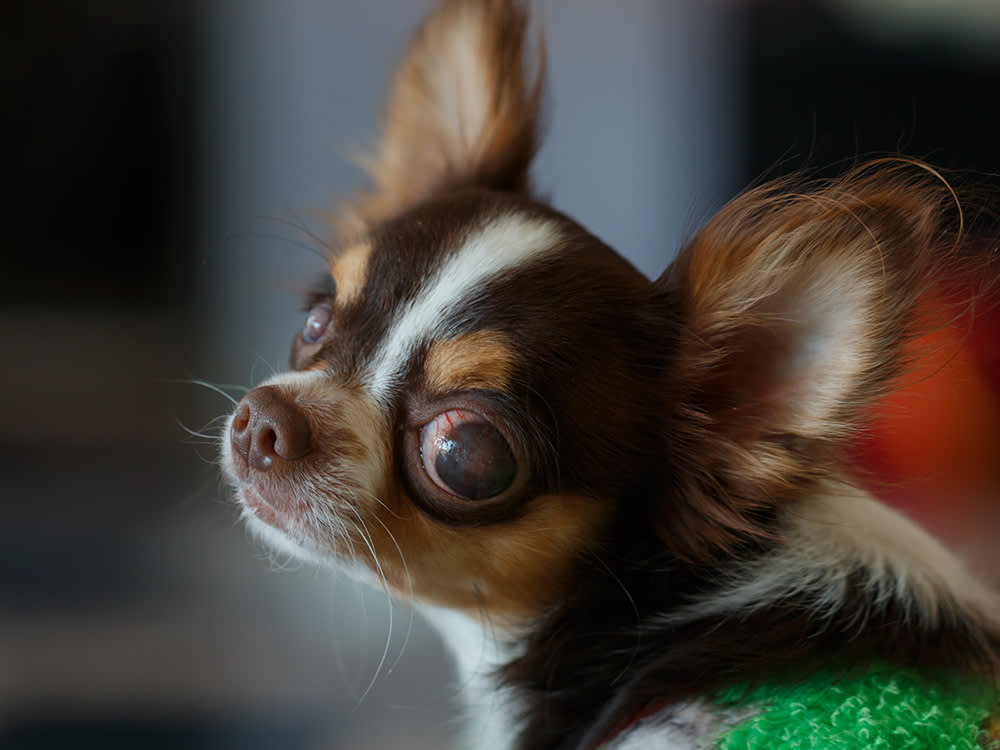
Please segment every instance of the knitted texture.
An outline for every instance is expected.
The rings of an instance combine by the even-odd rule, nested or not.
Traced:
[[[727,731],[717,743],[718,750],[965,750],[1000,750],[1000,741],[991,738],[987,729],[990,715],[996,713],[998,696],[994,687],[946,677],[931,681],[913,672],[885,666],[872,666],[864,671],[852,673],[825,671],[805,682],[791,684],[771,683],[727,689],[718,696],[718,702],[727,707],[752,704],[762,706],[759,714]]]

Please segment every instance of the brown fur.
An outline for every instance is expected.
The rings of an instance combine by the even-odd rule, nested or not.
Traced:
[[[594,545],[595,531],[608,511],[602,504],[589,497],[550,495],[540,498],[525,515],[511,522],[500,534],[494,526],[452,527],[435,522],[419,512],[399,484],[380,494],[381,503],[362,504],[365,524],[388,584],[401,596],[464,611],[476,618],[487,612],[491,622],[502,627],[519,625],[561,599],[575,560]],[[363,539],[354,543],[360,557],[375,569],[375,561]]]
[[[892,659],[905,664],[995,669],[1000,661],[1000,608],[960,568],[927,576],[915,554],[877,548],[902,528],[891,514],[871,535],[856,527],[871,510],[843,511],[845,495],[821,494],[853,482],[843,453],[853,436],[866,427],[870,406],[908,370],[914,335],[948,321],[920,319],[921,302],[940,277],[997,279],[991,246],[964,242],[961,211],[948,184],[928,166],[885,159],[823,184],[788,179],[753,189],[731,202],[693,239],[658,280],[650,282],[584,228],[533,198],[528,169],[537,145],[543,62],[528,66],[527,15],[515,0],[443,0],[415,37],[394,78],[377,153],[368,163],[374,186],[344,211],[338,227],[345,251],[330,263],[337,289],[317,297],[334,310],[334,321],[316,343],[296,342],[292,365],[310,374],[278,376],[272,384],[304,415],[313,443],[309,454],[253,473],[232,448],[237,484],[259,519],[319,554],[363,563],[397,594],[464,612],[517,638],[520,654],[489,676],[523,701],[522,727],[514,748],[589,748],[647,703],[696,696],[721,685],[771,674],[798,674],[827,659]],[[517,476],[493,496],[471,501],[430,480],[420,430],[451,408],[477,412],[507,440]],[[481,277],[460,265],[473,282],[445,307],[420,309],[421,294],[455,258],[498,225],[510,218],[501,246],[528,226],[553,247],[526,248],[501,272]],[[837,544],[819,551],[827,536],[821,523],[837,523]],[[417,332],[392,326],[418,308]],[[804,535],[806,508],[827,512]],[[413,339],[386,345],[397,330]],[[821,568],[809,579],[801,562]],[[381,377],[376,396],[365,390]],[[965,293],[956,311],[976,296]]]
[[[429,349],[424,366],[424,377],[428,388],[434,392],[443,393],[477,389],[486,389],[504,392],[509,390],[515,360],[513,345],[508,336],[496,331],[480,330],[435,344]]]
[[[676,305],[683,324],[679,350],[669,381],[673,451],[677,456],[699,456],[695,469],[678,478],[686,503],[673,513],[663,538],[679,555],[704,560],[745,537],[768,532],[755,527],[753,516],[768,506],[806,495],[818,480],[844,471],[840,453],[846,439],[865,426],[871,404],[890,388],[903,363],[902,347],[915,333],[916,306],[948,259],[940,249],[951,247],[954,203],[948,186],[919,164],[899,160],[874,163],[834,182],[802,186],[786,179],[751,191],[731,202],[700,232],[656,285],[665,305]],[[828,321],[808,319],[834,308],[854,315],[827,334],[839,339],[834,361],[810,362],[808,369],[787,369],[804,337]]]
[[[369,243],[360,242],[349,247],[339,253],[332,258],[330,264],[330,271],[336,285],[336,292],[335,303],[341,307],[349,305],[360,297],[367,280],[368,264],[372,249]]]

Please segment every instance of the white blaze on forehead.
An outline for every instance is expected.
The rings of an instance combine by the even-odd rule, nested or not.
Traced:
[[[517,267],[554,249],[559,239],[558,229],[552,221],[513,215],[506,215],[491,220],[468,237],[462,247],[444,263],[437,273],[429,278],[416,297],[406,306],[389,331],[367,373],[366,382],[371,396],[377,401],[383,401],[391,390],[394,380],[403,370],[414,348],[421,342],[443,334],[447,314],[464,300],[482,283]]]

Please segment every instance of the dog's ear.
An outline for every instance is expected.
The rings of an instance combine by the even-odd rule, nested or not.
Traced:
[[[695,237],[657,284],[661,304],[672,309],[680,334],[668,384],[671,414],[666,440],[673,458],[676,501],[656,519],[662,538],[684,557],[703,557],[764,532],[762,520],[777,504],[800,496],[839,469],[847,438],[864,424],[871,402],[887,390],[903,365],[902,343],[914,332],[915,307],[951,244],[940,225],[951,195],[947,187],[919,169],[917,178],[900,176],[901,169],[883,165],[806,191],[784,182],[750,191],[730,204]]]
[[[541,42],[533,64],[528,59],[528,16],[515,0],[442,0],[420,28],[395,73],[384,114],[382,136],[375,155],[361,161],[371,176],[374,188],[345,209],[338,227],[343,235],[357,232],[394,216],[437,194],[465,187],[482,187],[508,191],[528,191],[528,170],[537,148],[545,59]]]

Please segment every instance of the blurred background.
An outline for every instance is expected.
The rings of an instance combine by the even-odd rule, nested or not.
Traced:
[[[245,534],[214,466],[217,417],[231,407],[226,397],[194,381],[246,386],[284,366],[292,335],[301,326],[298,291],[323,266],[318,215],[364,182],[346,156],[373,143],[384,85],[408,35],[430,5],[422,0],[174,0],[6,0],[0,7],[0,154],[6,188],[0,217],[0,748],[164,748],[219,749],[440,748],[455,724],[454,689],[440,643],[409,611],[332,576],[273,558]],[[549,42],[551,118],[535,181],[556,203],[655,276],[688,236],[730,196],[755,179],[805,167],[831,173],[869,152],[905,152],[995,185],[1000,165],[1000,5],[988,0],[788,2],[550,0],[536,3]],[[861,447],[862,459],[891,481],[890,497],[936,530],[981,572],[1000,584],[1000,320],[986,316],[963,330],[945,372],[884,405],[882,430]],[[941,487],[961,490],[946,509],[934,501]]]

